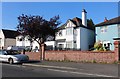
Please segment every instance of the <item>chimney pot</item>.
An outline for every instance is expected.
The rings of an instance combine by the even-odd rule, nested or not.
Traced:
[[[105,17],[104,22],[105,22],[109,21],[107,19],[107,17]]]

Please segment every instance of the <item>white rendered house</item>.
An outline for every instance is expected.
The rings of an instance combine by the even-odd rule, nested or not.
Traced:
[[[93,29],[87,26],[87,11],[86,13],[85,9],[83,9],[82,14],[82,21],[80,18],[76,17],[72,19],[67,20],[67,22],[60,27],[58,28],[58,32],[57,32],[55,40],[56,42],[56,46],[57,48],[66,49],[70,49],[85,50],[89,50],[90,47],[93,46],[95,38],[95,33]]]

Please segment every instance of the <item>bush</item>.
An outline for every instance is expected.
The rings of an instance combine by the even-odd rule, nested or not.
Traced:
[[[100,44],[100,41],[96,42],[94,45],[94,49],[98,51],[105,51],[104,47],[103,46],[101,42]]]

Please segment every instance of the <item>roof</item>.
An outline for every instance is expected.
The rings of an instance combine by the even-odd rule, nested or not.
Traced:
[[[3,33],[6,39],[7,38],[14,38],[15,39],[18,34],[19,36],[19,32],[12,30],[10,30],[2,29]]]
[[[68,19],[66,23],[57,28],[58,30],[65,29],[66,25],[67,25],[68,21],[69,20],[75,24],[77,26],[73,28],[81,27],[86,28],[92,30],[94,30],[92,28],[84,26],[82,23],[82,20],[80,18],[76,17],[72,19]]]
[[[120,16],[117,17],[112,19],[111,19],[105,22],[101,22],[101,23],[94,25],[97,27],[108,25],[116,24],[120,24]]]

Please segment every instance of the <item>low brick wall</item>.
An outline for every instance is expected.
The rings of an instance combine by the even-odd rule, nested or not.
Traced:
[[[62,61],[68,61],[83,62],[99,62],[97,63],[103,62],[108,63],[112,63],[116,61],[115,58],[116,56],[114,51],[99,52],[91,51],[45,51],[45,60],[49,60]],[[40,60],[40,53],[38,52],[25,52],[26,55],[28,55],[30,60]]]
[[[90,51],[46,51],[45,54],[45,59],[48,60],[52,60],[67,61],[73,61],[80,62],[78,61],[89,62],[99,62],[97,63],[102,62],[112,63],[116,61],[115,58],[115,52],[111,51],[101,52],[96,52],[92,51],[94,52]]]
[[[29,60],[35,60],[39,61],[40,59],[40,53],[38,52],[25,52],[25,53],[29,58]]]

